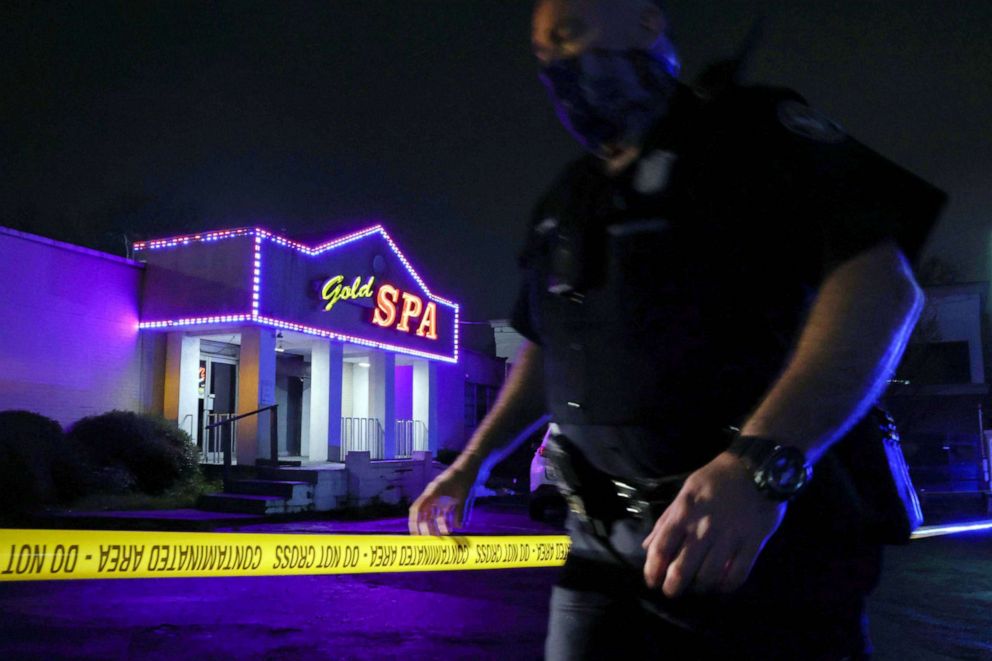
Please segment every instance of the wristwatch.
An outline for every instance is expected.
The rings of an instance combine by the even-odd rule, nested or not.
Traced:
[[[770,499],[780,502],[789,500],[801,492],[812,477],[812,467],[801,450],[793,446],[783,446],[776,441],[765,437],[737,434],[727,450],[739,458],[750,473],[756,487]]]

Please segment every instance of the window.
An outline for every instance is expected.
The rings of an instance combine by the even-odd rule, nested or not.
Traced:
[[[908,345],[897,371],[896,378],[907,380],[914,384],[926,385],[971,384],[969,343],[966,341],[922,343]]]
[[[470,433],[476,429],[481,421],[491,409],[496,399],[497,388],[493,386],[465,382],[465,407],[464,412],[466,430]]]

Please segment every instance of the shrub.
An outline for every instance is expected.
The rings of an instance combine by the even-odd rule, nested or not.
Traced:
[[[68,433],[69,443],[87,457],[88,462],[95,470],[94,481],[112,477],[110,484],[98,485],[93,491],[122,492],[131,486],[121,469],[131,475],[137,489],[148,494],[159,494],[179,482],[191,479],[199,473],[198,452],[187,433],[161,417],[116,410],[101,415],[84,418],[75,423]]]
[[[7,515],[24,514],[56,502],[61,498],[58,479],[69,460],[66,456],[66,445],[62,429],[58,422],[36,413],[18,410],[0,411],[0,483],[4,488],[3,496],[0,500],[0,514]]]

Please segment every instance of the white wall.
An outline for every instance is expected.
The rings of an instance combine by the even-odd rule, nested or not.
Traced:
[[[307,447],[307,455],[311,461],[326,461],[328,449],[328,416],[330,372],[330,344],[328,340],[316,339],[311,344],[311,357],[309,386],[304,390],[303,433],[304,443]]]
[[[927,305],[929,309],[924,313],[924,317],[935,312],[937,340],[942,342],[965,341],[969,342],[971,383],[984,383],[984,364],[982,347],[981,320],[982,311],[981,296],[976,292],[953,293],[927,290]]]
[[[164,373],[164,396],[163,415],[189,433],[192,429],[191,435],[195,443],[199,443],[198,406],[198,378],[200,355],[200,338],[187,336],[182,332],[173,332],[168,334],[166,348],[166,363]]]
[[[369,417],[374,418],[382,425],[385,458],[396,458],[395,437],[395,354],[388,351],[374,350],[369,352]]]
[[[370,417],[370,391],[369,387],[370,367],[361,367],[353,363],[352,372],[352,417],[359,418],[366,418]]]

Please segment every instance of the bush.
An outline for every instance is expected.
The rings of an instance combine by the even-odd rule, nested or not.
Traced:
[[[159,494],[178,483],[192,479],[199,474],[198,452],[187,433],[161,417],[116,410],[101,415],[84,418],[75,423],[68,433],[69,444],[86,457],[93,470],[90,476],[95,488],[88,491],[120,493],[131,489],[130,477],[138,490],[150,494]]]
[[[58,422],[36,413],[18,410],[0,411],[0,483],[4,488],[3,496],[0,500],[0,515],[18,515],[28,513],[57,502],[63,494],[60,490],[60,480],[71,460],[68,456],[63,431]]]

